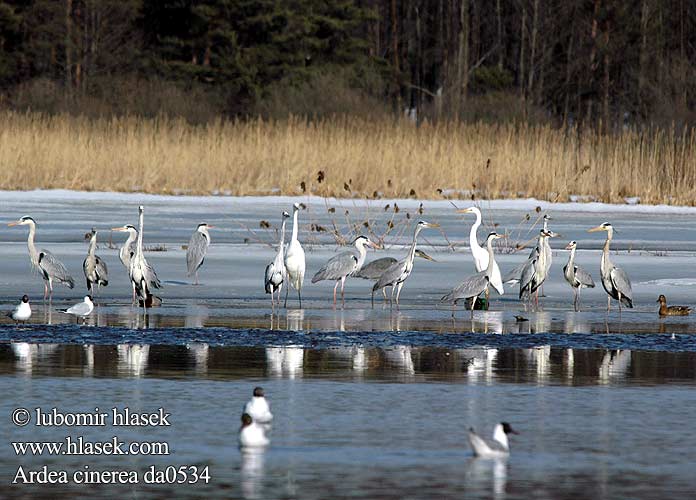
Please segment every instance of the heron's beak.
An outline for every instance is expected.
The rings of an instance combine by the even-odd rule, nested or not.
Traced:
[[[21,223],[18,221],[13,221],[15,222],[11,222],[7,224],[8,226],[9,227],[18,225]]]
[[[572,250],[573,246],[570,244],[569,244],[564,248],[567,250]]]
[[[434,223],[427,223],[427,227],[430,228],[440,228],[440,224]]]
[[[117,231],[121,232],[125,231],[125,227],[114,227],[116,228],[111,228],[111,231]]]
[[[562,235],[558,233],[556,233],[552,231],[550,231],[550,237],[554,238],[555,237],[562,237]]]
[[[434,262],[438,262],[426,253],[420,250],[418,250],[417,253],[418,256],[426,260]]]
[[[366,244],[366,246],[368,246],[374,249],[380,249],[383,247],[378,243],[371,241],[373,240],[368,240]]]
[[[219,229],[216,226],[212,225],[207,225],[207,228],[210,229]]]
[[[455,212],[460,213],[470,213],[472,212],[471,207],[463,209],[459,209]]]
[[[595,232],[604,231],[605,229],[605,228],[601,226],[597,226],[597,227],[592,228],[586,231],[589,232]]]

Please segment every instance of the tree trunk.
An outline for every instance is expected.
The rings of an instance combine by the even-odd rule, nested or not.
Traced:
[[[539,0],[534,0],[533,4],[532,23],[532,28],[530,44],[529,73],[527,91],[527,95],[533,97],[533,89],[536,60],[536,50],[538,31],[538,20]]]
[[[496,0],[496,9],[497,31],[497,49],[498,59],[497,63],[498,69],[502,71],[504,66],[504,49],[503,38],[502,17],[501,0]]]
[[[522,6],[522,11],[520,33],[520,48],[518,70],[518,81],[520,96],[524,99],[524,95],[525,69],[525,50],[526,18],[527,14],[525,6]]]
[[[468,93],[469,73],[469,0],[462,0],[460,10],[460,19],[458,51],[457,66],[457,80],[458,86],[457,91],[458,95],[457,104],[457,115],[461,111],[461,103],[466,102]]]
[[[66,0],[65,7],[65,72],[65,79],[66,93],[69,94],[72,86],[72,14],[73,0]]]
[[[648,31],[649,9],[648,0],[642,0],[641,9],[641,18],[640,23],[641,41],[639,59],[638,88],[638,94],[637,98],[639,111],[643,117],[647,116],[647,108],[645,98],[646,75],[648,60]]]
[[[393,80],[395,100],[396,102],[397,113],[402,113],[401,104],[399,73],[400,73],[399,66],[399,55],[398,46],[399,48],[398,39],[397,4],[396,0],[391,0],[391,30],[393,62]]]
[[[588,124],[592,124],[593,112],[593,102],[596,91],[594,87],[594,76],[596,69],[597,41],[598,25],[598,18],[601,0],[595,0],[591,30],[591,47],[589,65],[589,79],[588,90],[589,96],[587,99],[587,105],[586,120]]]
[[[610,116],[610,66],[609,43],[609,35],[610,25],[609,20],[605,22],[603,57],[603,102],[602,111],[603,123],[602,130],[605,134],[611,129]]]

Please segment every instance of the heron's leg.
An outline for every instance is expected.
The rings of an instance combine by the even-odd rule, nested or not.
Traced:
[[[199,285],[199,281],[198,272],[196,269],[195,276],[195,283],[193,284],[198,285]]]
[[[345,276],[341,278],[341,292],[342,304],[342,308],[346,307],[345,306],[344,293],[344,285],[346,277]]]
[[[574,288],[574,309],[577,313],[579,311],[578,306],[579,300],[578,302],[579,296],[579,288]]]
[[[371,308],[374,309],[374,288],[371,293]]]
[[[472,299],[471,312],[470,310],[471,318],[473,319],[475,307],[476,301],[478,297],[476,296],[475,295]]]
[[[611,296],[609,295],[607,295],[607,312],[610,312],[611,300]]]
[[[302,288],[298,288],[298,292],[299,308],[302,309],[301,289]]]
[[[390,304],[390,309],[393,305],[394,299],[394,296],[396,289],[395,285],[392,284],[391,287],[391,292],[389,304]]]
[[[396,299],[397,311],[399,308],[399,303],[400,293],[404,283],[403,281],[398,284],[397,289]]]
[[[287,308],[287,302],[289,290],[290,286],[286,287],[286,292],[285,297],[284,308]]]
[[[339,282],[338,280],[337,280],[334,287],[333,294],[333,303],[335,309],[336,303],[336,297],[337,289]]]
[[[384,302],[386,302],[388,298],[387,295],[386,291],[386,287],[383,287],[382,289],[383,299],[384,297]]]
[[[44,301],[45,301],[48,295],[48,286],[46,281],[44,281],[44,298],[43,296]]]

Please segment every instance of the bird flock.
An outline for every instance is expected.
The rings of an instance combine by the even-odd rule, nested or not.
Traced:
[[[238,444],[241,450],[262,450],[271,444],[267,433],[271,430],[273,417],[268,400],[262,387],[254,387],[253,396],[244,406],[241,417],[241,425],[238,432]],[[492,440],[487,441],[470,428],[468,434],[468,439],[474,456],[486,459],[495,459],[506,458],[510,453],[510,448],[508,435],[519,434],[506,422],[501,422],[495,425]]]
[[[526,307],[538,308],[540,293],[552,267],[552,252],[549,240],[561,236],[549,228],[550,217],[546,214],[535,245],[524,262],[503,275],[495,257],[494,241],[507,237],[494,231],[488,234],[484,246],[479,245],[478,230],[482,223],[482,214],[479,208],[473,206],[456,212],[463,214],[473,214],[476,218],[469,231],[469,245],[476,273],[465,278],[441,297],[440,305],[451,306],[453,318],[457,305],[463,302],[472,315],[477,308],[488,309],[491,288],[499,295],[505,294],[505,285],[518,287],[518,298]],[[419,234],[425,229],[440,228],[439,224],[421,220],[416,223],[411,244],[403,259],[385,257],[366,263],[367,249],[382,247],[367,236],[359,235],[352,241],[352,247],[333,256],[312,276],[311,282],[333,281],[333,306],[337,306],[338,288],[340,284],[341,306],[345,308],[345,288],[348,277],[372,280],[372,306],[375,292],[381,292],[385,300],[398,309],[403,286],[412,273],[416,256],[429,260],[435,260],[417,248]],[[298,305],[302,309],[302,291],[306,268],[305,253],[298,236],[300,204],[294,202],[292,212],[292,230],[289,242],[285,242],[286,224],[291,215],[283,210],[277,253],[264,270],[264,289],[271,297],[271,312],[280,307],[281,293],[285,287],[285,308],[291,286],[297,293]],[[138,207],[138,227],[128,224],[111,229],[129,234],[119,251],[119,258],[128,274],[132,289],[132,306],[142,306],[145,315],[148,308],[161,304],[161,299],[154,294],[162,285],[153,266],[145,258],[143,246],[144,226],[144,207]],[[52,300],[54,284],[62,284],[72,289],[76,283],[64,264],[48,250],[36,248],[35,240],[37,223],[31,216],[25,216],[7,225],[28,227],[27,245],[31,266],[44,280],[44,300]],[[633,307],[633,292],[628,274],[610,260],[610,247],[614,234],[614,227],[606,221],[587,232],[606,232],[599,268],[601,283],[607,295],[607,312],[611,309],[612,301],[616,301],[620,310]],[[98,231],[93,228],[89,235],[88,252],[82,265],[88,293],[81,302],[63,311],[78,318],[86,318],[94,309],[93,297],[109,284],[107,264],[96,252]],[[211,239],[209,230],[216,228],[206,223],[200,223],[188,241],[186,256],[187,271],[195,286],[199,284],[198,272],[204,262]],[[584,288],[595,288],[595,283],[590,273],[575,263],[577,241],[571,241],[565,248],[569,251],[567,264],[563,267],[563,276],[574,292],[573,304],[575,311],[580,311],[580,291]],[[8,315],[17,322],[25,322],[32,316],[28,297],[24,295],[19,305]],[[688,315],[692,310],[685,306],[668,306],[662,294],[658,300],[660,316]]]

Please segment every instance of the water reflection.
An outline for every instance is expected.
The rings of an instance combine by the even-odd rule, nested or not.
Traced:
[[[236,377],[262,373],[273,378],[333,377],[354,379],[356,375],[365,380],[391,378],[406,381],[434,379],[462,380],[472,384],[492,384],[497,382],[512,381],[543,385],[626,384],[635,380],[657,384],[674,381],[692,384],[696,382],[696,352],[672,352],[558,348],[542,345],[529,348],[493,348],[485,346],[455,349],[400,345],[382,348],[355,346],[326,349],[308,349],[297,345],[262,348],[250,347],[218,347],[203,343],[191,343],[181,346],[125,344],[114,346],[39,344],[17,342],[9,344],[0,344],[0,372],[33,375],[60,375],[66,372],[117,377],[171,376],[183,373],[198,377]]]
[[[246,448],[240,450],[241,458],[241,487],[242,493],[245,499],[254,499],[263,498],[263,488],[264,470],[265,452],[265,448]]]
[[[508,463],[506,458],[489,459],[479,458],[472,458],[466,463],[465,476],[467,484],[473,486],[476,491],[491,491],[491,498],[498,499],[504,499],[506,495],[507,476]]]

